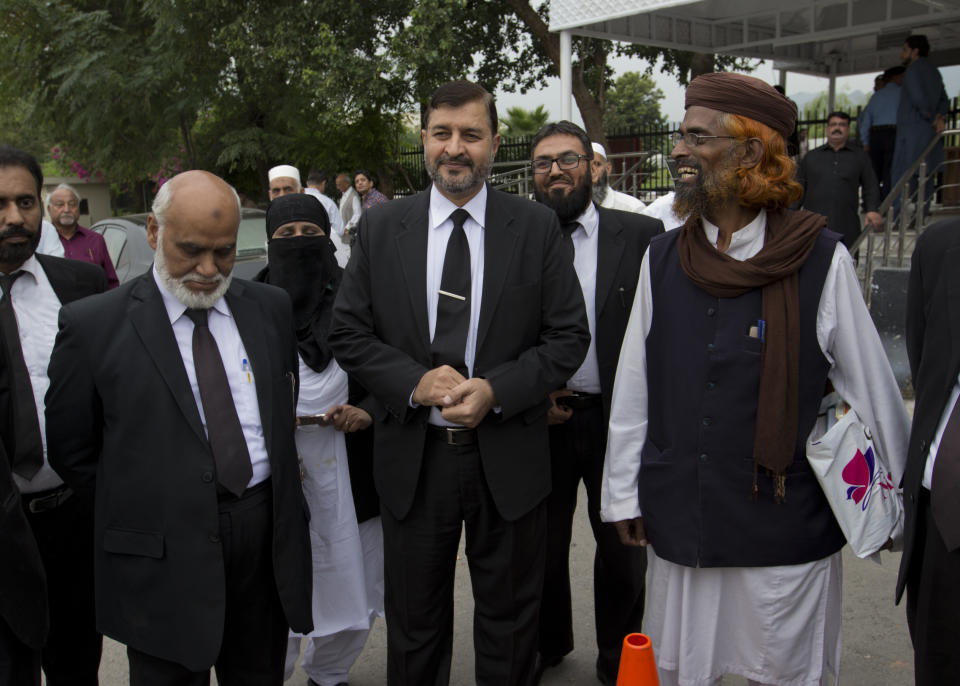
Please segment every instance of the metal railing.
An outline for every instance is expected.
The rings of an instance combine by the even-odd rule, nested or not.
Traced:
[[[870,226],[865,227],[850,248],[851,255],[861,250],[861,271],[859,275],[865,300],[869,303],[874,270],[878,266],[904,268],[908,266],[913,244],[935,215],[960,210],[960,193],[950,191],[960,188],[960,183],[943,183],[936,185],[937,174],[948,181],[953,176],[950,172],[960,163],[960,159],[944,160],[933,169],[928,169],[927,157],[946,137],[960,135],[960,129],[947,129],[934,137],[919,156],[897,182],[877,210],[884,220],[879,232]],[[957,202],[952,201],[952,195],[957,195]]]

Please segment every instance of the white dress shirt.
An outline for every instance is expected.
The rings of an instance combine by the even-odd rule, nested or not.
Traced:
[[[675,196],[675,192],[671,191],[668,193],[659,197],[643,209],[641,214],[661,220],[664,225],[664,230],[669,231],[683,225],[685,218],[678,217],[673,210],[673,203]]]
[[[43,465],[30,481],[14,473],[14,480],[21,493],[32,493],[55,488],[64,483],[49,465],[47,457],[45,427],[44,398],[49,385],[47,370],[58,329],[58,317],[61,303],[51,285],[44,270],[35,257],[31,255],[17,271],[25,271],[24,275],[17,278],[12,287],[12,301],[18,327],[21,348],[30,379],[37,413],[43,448]]]
[[[208,312],[208,327],[217,344],[228,380],[231,393],[247,446],[252,466],[252,477],[247,486],[253,486],[269,477],[271,473],[260,414],[254,374],[234,319],[225,298],[220,298]],[[192,344],[194,323],[186,314],[187,307],[177,299],[165,286],[154,268],[153,277],[160,291],[176,340],[205,432],[207,427],[194,364]]]
[[[628,194],[613,189],[609,185],[603,200],[600,205],[605,208],[637,213],[641,213],[645,206],[642,201]]]
[[[924,488],[930,490],[932,486],[932,480],[934,465],[941,440],[947,424],[957,401],[960,396],[960,376],[958,376],[958,381],[955,383],[947,402],[944,408],[933,439],[931,440],[926,459],[921,483]]]
[[[591,201],[586,209],[576,220],[579,225],[571,235],[574,248],[574,265],[583,294],[590,333],[590,343],[585,359],[579,368],[567,382],[566,387],[571,390],[583,393],[599,394],[601,390],[596,345],[596,280],[598,265],[599,214]]]
[[[65,250],[58,233],[54,225],[46,220],[42,220],[40,241],[36,249],[36,253],[60,257],[65,257]]]
[[[428,221],[427,262],[426,284],[428,323],[431,342],[435,332],[439,294],[447,245],[453,230],[453,223],[449,216],[459,207],[438,191],[435,186],[431,186]],[[464,357],[469,376],[473,376],[473,369],[483,285],[484,261],[484,235],[487,189],[485,184],[478,193],[462,207],[470,215],[463,227],[469,244],[471,259],[471,311]],[[432,407],[429,423],[447,426],[456,426],[442,417],[440,408]]]
[[[336,203],[328,196],[316,189],[312,188],[303,188],[304,194],[310,195],[318,199],[324,207],[329,219],[332,231],[338,236],[342,236],[344,231],[344,223],[339,209]]]

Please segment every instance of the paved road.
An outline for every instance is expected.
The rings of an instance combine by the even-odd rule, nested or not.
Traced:
[[[843,658],[840,683],[846,686],[906,686],[912,683],[912,657],[903,607],[894,607],[892,600],[899,558],[899,554],[886,554],[882,565],[857,559],[848,549],[844,551],[844,581]],[[582,506],[577,512],[571,552],[571,571],[574,576],[573,584],[576,649],[557,667],[547,671],[542,682],[543,686],[598,684],[594,672],[593,638],[592,559],[594,546],[585,511]],[[457,568],[454,649],[451,684],[458,686],[473,684],[472,619],[472,604],[466,560],[461,547]],[[366,648],[351,673],[350,686],[380,686],[385,683],[386,632],[384,621],[378,620]],[[101,671],[101,686],[119,686],[127,683],[125,651],[119,644],[107,640]],[[287,686],[305,686],[307,678],[299,668]],[[729,679],[724,683],[740,686],[746,683],[743,679]],[[586,502],[585,494],[581,491],[581,503]]]

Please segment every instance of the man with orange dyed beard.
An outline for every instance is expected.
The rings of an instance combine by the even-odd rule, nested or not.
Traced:
[[[740,675],[754,684],[817,684],[840,666],[841,558],[844,537],[807,462],[805,449],[828,379],[870,428],[897,481],[902,474],[906,450],[907,418],[893,374],[860,293],[851,257],[821,215],[784,209],[801,194],[784,141],[795,125],[796,106],[764,82],[739,74],[715,73],[695,78],[686,92],[686,115],[673,140],[678,172],[674,213],[687,219],[683,226],[653,239],[644,257],[615,382],[604,471],[601,517],[616,524],[624,544],[649,546],[645,627],[653,642],[662,684],[715,684],[726,674]]]

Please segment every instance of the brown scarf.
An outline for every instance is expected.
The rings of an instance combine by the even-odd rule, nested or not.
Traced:
[[[785,497],[785,471],[793,460],[798,433],[799,379],[799,269],[805,263],[826,223],[826,217],[806,211],[768,211],[764,245],[758,254],[745,261],[738,261],[719,251],[709,243],[699,220],[688,220],[678,236],[677,245],[681,265],[685,273],[697,287],[717,298],[737,297],[756,288],[762,288],[762,316],[766,323],[765,341],[763,345],[753,455],[755,468],[753,494],[757,494],[757,466],[762,467],[774,476],[774,499],[780,503]]]

